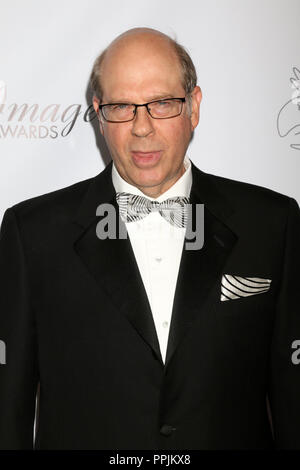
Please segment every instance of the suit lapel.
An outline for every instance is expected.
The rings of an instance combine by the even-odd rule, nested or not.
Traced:
[[[129,236],[125,239],[99,239],[96,234],[96,226],[100,219],[96,214],[96,208],[103,203],[109,203],[115,206],[117,222],[117,234],[120,224],[126,233],[125,224],[120,220],[118,205],[115,198],[115,191],[111,179],[112,161],[92,182],[75,218],[75,224],[82,226],[78,237],[78,233],[74,245],[76,252],[97,283],[106,293],[120,314],[124,314],[132,325],[153,350],[163,366],[158,339],[149,302],[130,241]]]
[[[225,223],[232,210],[209,176],[201,171],[192,163],[193,182],[191,192],[191,200],[194,216],[196,203],[203,203],[205,208],[204,231],[204,246],[199,250],[187,250],[184,244],[176,288],[165,365],[162,359],[159,343],[148,299],[129,238],[123,239],[110,239],[100,240],[96,234],[96,226],[100,219],[96,214],[96,208],[103,203],[110,203],[115,207],[117,219],[117,232],[121,223],[126,233],[125,226],[119,217],[119,212],[111,177],[112,161],[104,170],[92,180],[77,213],[74,221],[77,226],[77,232],[74,244],[74,249],[99,286],[105,291],[118,311],[125,316],[131,324],[151,348],[161,363],[162,367],[167,366],[184,336],[197,316],[204,307],[210,291],[222,272],[222,268],[237,238]]]
[[[222,270],[226,260],[237,240],[237,236],[225,222],[234,210],[219,191],[210,176],[200,171],[192,162],[193,181],[190,198],[192,206],[193,222],[195,218],[196,204],[204,204],[204,243],[202,248],[198,250],[189,250],[184,243],[174,299],[165,365],[167,367],[179,344],[192,326],[195,319],[203,312],[211,290],[217,282],[220,282]]]

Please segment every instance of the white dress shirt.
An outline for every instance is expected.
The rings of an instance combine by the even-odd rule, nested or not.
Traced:
[[[155,325],[163,361],[165,360],[170,325],[175,291],[182,251],[186,228],[179,228],[170,224],[156,211],[137,221],[125,223],[128,234],[145,289],[147,294]],[[112,180],[116,192],[125,192],[146,197],[151,200],[161,202],[169,197],[180,196],[189,197],[192,183],[191,163],[187,155],[184,160],[185,173],[171,187],[157,198],[148,197],[136,187],[128,183],[121,177],[113,162],[112,171]]]

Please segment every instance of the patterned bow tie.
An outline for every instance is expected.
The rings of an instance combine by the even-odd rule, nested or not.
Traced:
[[[124,192],[116,193],[116,199],[118,203],[121,219],[125,222],[132,222],[145,218],[151,211],[156,211],[171,224],[177,227],[182,228],[186,227],[187,222],[189,198],[180,196],[169,198],[162,202],[152,201],[145,197]]]

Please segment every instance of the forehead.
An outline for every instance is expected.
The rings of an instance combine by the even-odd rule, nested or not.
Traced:
[[[104,100],[125,100],[147,100],[162,95],[182,95],[183,89],[181,81],[181,70],[179,62],[175,52],[169,43],[159,38],[134,38],[117,44],[108,51],[103,62],[101,72],[101,82]]]

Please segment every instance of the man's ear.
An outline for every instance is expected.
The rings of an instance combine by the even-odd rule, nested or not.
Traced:
[[[194,130],[198,124],[199,120],[200,110],[200,105],[202,98],[202,94],[200,86],[196,86],[192,92],[191,97],[192,97],[191,104],[191,118],[190,116],[192,130]]]
[[[101,134],[104,135],[103,123],[102,120],[99,108],[100,101],[94,94],[93,98],[92,103],[93,101],[93,107],[98,117],[99,122],[99,126]]]

